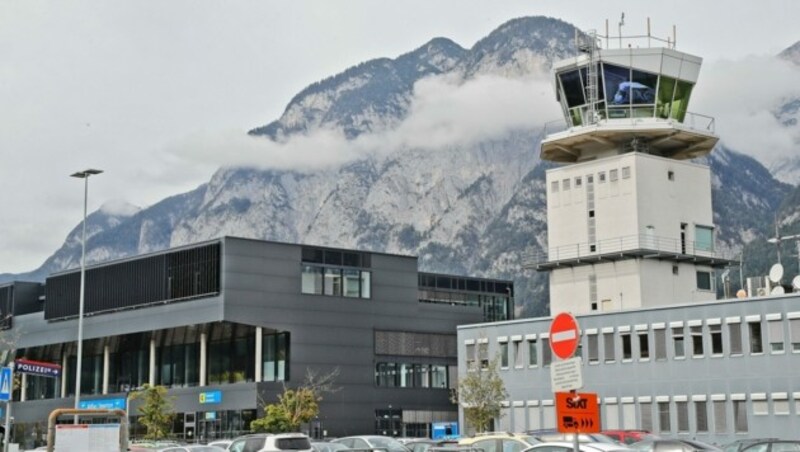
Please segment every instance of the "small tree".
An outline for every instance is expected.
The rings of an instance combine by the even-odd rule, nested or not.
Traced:
[[[308,370],[303,384],[295,389],[288,388],[284,385],[283,392],[278,395],[278,403],[266,405],[264,417],[252,421],[250,425],[251,429],[256,432],[267,432],[274,433],[298,431],[302,424],[308,423],[319,414],[319,402],[323,400],[323,394],[336,392],[340,389],[333,386],[333,382],[340,372],[337,368],[326,374],[320,375],[313,371]]]
[[[500,416],[501,410],[501,402],[507,398],[507,393],[504,384],[497,371],[497,356],[484,369],[468,369],[467,374],[459,380],[457,387],[451,390],[451,401],[462,406],[467,424],[474,426],[478,432],[485,431],[492,420]]]
[[[146,430],[145,439],[164,439],[171,431],[174,414],[172,403],[172,398],[167,395],[168,389],[164,386],[152,386],[146,383],[142,389],[131,394],[130,400],[143,399],[142,403],[138,410],[140,416],[140,422],[145,426]]]

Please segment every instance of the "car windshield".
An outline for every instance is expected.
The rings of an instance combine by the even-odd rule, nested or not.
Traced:
[[[403,452],[407,452],[410,450],[397,440],[387,437],[373,437],[369,438],[369,442],[373,447],[386,449],[390,451]]]
[[[311,447],[309,439],[304,437],[299,437],[295,438],[280,438],[276,440],[276,447],[281,450],[304,450],[311,449]]]

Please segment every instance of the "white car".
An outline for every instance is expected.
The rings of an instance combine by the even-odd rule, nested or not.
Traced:
[[[302,452],[313,452],[309,437],[301,433],[284,433],[280,434],[253,434],[240,437],[233,440],[226,450],[229,452],[281,452],[285,451]]]
[[[634,450],[619,444],[603,443],[598,443],[579,443],[579,448],[580,452],[635,452]],[[572,452],[574,449],[574,444],[571,442],[547,442],[535,445],[524,450],[523,452]]]
[[[382,449],[388,452],[410,452],[410,450],[397,440],[391,437],[376,435],[365,435],[361,436],[354,436],[339,438],[331,442],[344,444],[348,449]]]

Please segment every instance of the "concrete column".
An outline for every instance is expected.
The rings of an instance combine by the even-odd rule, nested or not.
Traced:
[[[68,370],[67,365],[68,361],[68,357],[65,352],[62,356],[62,360],[61,383],[61,398],[67,398],[67,380]]]
[[[26,387],[27,389],[27,376],[26,372],[21,374],[20,395],[20,401],[24,402],[25,401],[27,400]]]
[[[255,382],[261,382],[262,380],[263,354],[262,350],[263,344],[263,331],[262,327],[256,327],[255,338]]]
[[[199,372],[199,386],[206,386],[206,378],[207,356],[207,334],[203,331],[200,336],[200,358],[199,363],[200,367]]]
[[[103,352],[103,363],[102,386],[102,394],[108,394],[109,384],[110,357],[110,347],[105,344]]]
[[[151,337],[150,344],[149,367],[149,382],[150,386],[154,386],[156,382],[156,346],[155,339]]]

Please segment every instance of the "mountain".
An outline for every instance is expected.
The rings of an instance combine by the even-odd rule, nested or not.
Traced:
[[[532,121],[528,126],[511,128],[506,133],[453,145],[420,147],[401,145],[389,152],[376,152],[338,167],[304,171],[249,168],[220,168],[209,181],[192,191],[173,196],[147,208],[112,217],[100,210],[89,217],[88,263],[115,259],[210,239],[225,235],[417,255],[422,270],[427,271],[515,279],[517,303],[523,316],[547,314],[547,275],[522,269],[523,255],[542,252],[546,244],[546,225],[544,173],[552,165],[538,160],[538,148],[543,125]],[[281,142],[322,130],[337,130],[350,141],[397,127],[410,114],[416,83],[434,77],[445,77],[457,87],[485,77],[515,80],[543,76],[554,60],[574,54],[571,43],[576,29],[562,20],[543,17],[511,19],[467,50],[445,38],[436,38],[413,51],[394,59],[373,59],[309,86],[293,97],[280,118],[248,132],[253,138]],[[720,146],[706,160],[713,172],[714,213],[721,247],[733,254],[745,243],[769,237],[771,216],[793,192],[791,187],[776,180],[760,163],[742,153]],[[77,227],[61,247],[37,271],[20,275],[0,275],[0,280],[42,280],[47,274],[79,265],[80,250]]]

